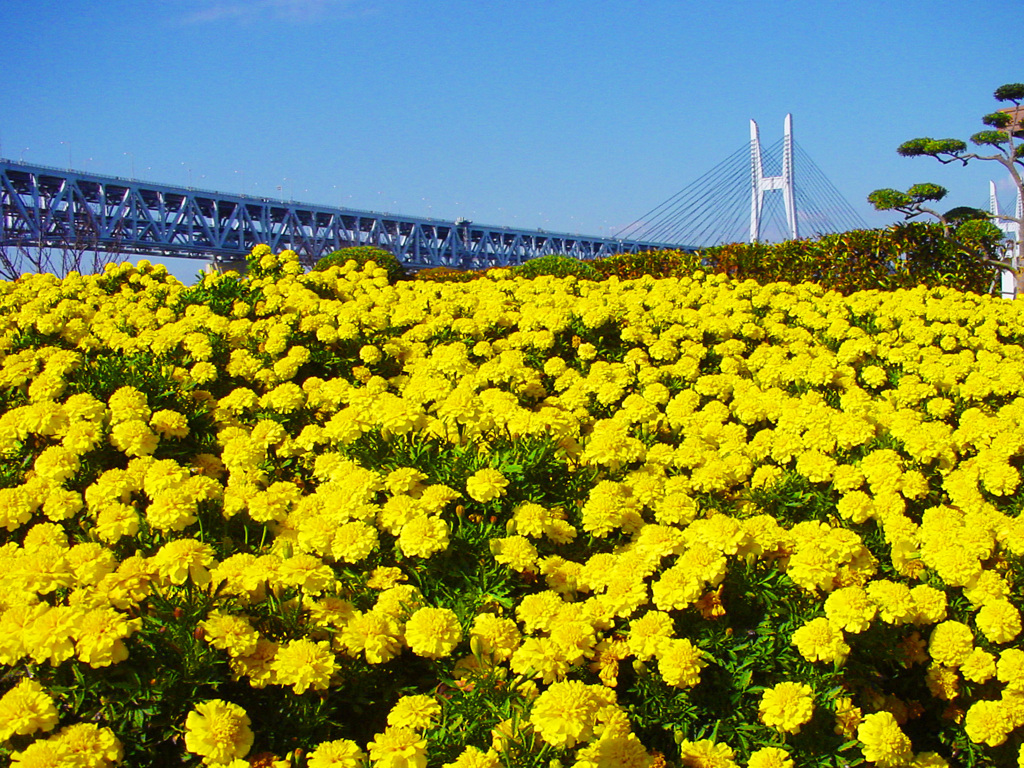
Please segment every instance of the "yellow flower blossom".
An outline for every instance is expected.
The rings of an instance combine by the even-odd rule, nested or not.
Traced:
[[[223,764],[246,755],[254,742],[254,735],[250,727],[250,719],[244,709],[236,704],[219,699],[212,699],[200,703],[188,714],[185,724],[185,745],[189,752],[200,755],[207,765]]]

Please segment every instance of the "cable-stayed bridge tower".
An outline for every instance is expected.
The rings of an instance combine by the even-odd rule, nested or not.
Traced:
[[[793,169],[793,150],[792,115],[787,113],[784,125],[783,152],[781,175],[766,176],[764,172],[758,124],[752,119],[750,123],[751,163],[751,207],[749,241],[753,243],[761,239],[761,223],[766,193],[776,190],[782,190],[789,239],[799,239]]]
[[[696,248],[736,242],[775,241],[840,232],[867,227],[865,222],[794,139],[792,115],[786,115],[783,138],[768,147],[762,147],[757,122],[750,120],[750,141],[712,169],[617,233],[616,237],[638,238],[686,244]]]

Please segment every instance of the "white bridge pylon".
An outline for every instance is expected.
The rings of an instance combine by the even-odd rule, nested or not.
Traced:
[[[785,119],[782,174],[778,176],[764,176],[758,125],[752,118],[750,122],[751,174],[751,211],[749,237],[751,243],[759,241],[761,233],[761,224],[765,195],[769,191],[779,190],[783,193],[789,238],[794,240],[799,238],[795,199],[793,156],[792,114],[787,114]]]
[[[1011,266],[1018,270],[1021,266],[1019,254],[1022,237],[1022,228],[1021,221],[1024,217],[1024,206],[1019,191],[1016,197],[1014,217],[1016,221],[1001,217],[995,181],[990,181],[989,185],[990,199],[990,212],[994,218],[994,222],[1015,244]],[[1003,297],[1013,299],[1016,295],[1016,283],[1013,274],[1005,270],[1001,270],[1001,292]]]

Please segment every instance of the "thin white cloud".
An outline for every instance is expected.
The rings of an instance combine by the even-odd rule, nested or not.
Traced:
[[[254,23],[265,21],[296,23],[307,23],[341,15],[361,15],[369,11],[368,5],[360,0],[186,0],[179,5],[185,6],[182,21],[188,24],[201,24],[221,22]]]

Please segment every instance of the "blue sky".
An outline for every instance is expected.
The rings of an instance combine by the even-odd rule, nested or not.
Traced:
[[[1001,179],[999,166],[947,167],[927,158],[903,159],[894,153],[898,143],[917,136],[964,138],[982,128],[979,117],[999,107],[991,92],[1002,83],[1024,81],[1024,59],[1004,20],[1020,16],[1020,0],[977,2],[946,0],[798,0],[717,2],[518,0],[7,0],[0,4],[0,40],[6,53],[0,83],[0,153],[8,158],[98,172],[201,187],[358,208],[595,235],[611,234],[675,193],[748,142],[750,118],[758,121],[765,146],[780,138],[785,113],[793,113],[796,140],[868,223],[880,227],[895,217],[873,213],[864,198],[872,189],[928,181],[949,187],[948,205],[987,205],[988,178]]]

